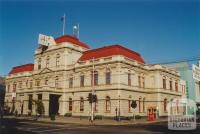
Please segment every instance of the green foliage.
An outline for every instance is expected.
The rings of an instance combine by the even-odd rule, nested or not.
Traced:
[[[92,102],[96,102],[97,100],[97,96],[96,95],[92,95],[92,93],[89,93],[87,99],[91,105]]]
[[[65,113],[64,116],[67,117],[71,117],[72,115],[72,113]]]
[[[135,109],[137,106],[136,100],[132,100],[131,107]]]
[[[36,111],[39,115],[43,115],[45,111],[43,102],[41,101],[43,100],[36,100],[34,101],[36,106]]]

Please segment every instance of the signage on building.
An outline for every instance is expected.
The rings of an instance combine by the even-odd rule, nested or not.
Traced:
[[[200,81],[200,66],[197,66],[193,64],[192,66],[193,74],[193,78],[198,81]]]
[[[54,38],[52,36],[42,35],[44,34],[39,34],[38,43],[38,44],[47,46],[54,45],[56,44]]]

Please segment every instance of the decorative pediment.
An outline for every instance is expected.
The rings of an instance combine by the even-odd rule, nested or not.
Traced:
[[[48,68],[45,68],[42,70],[41,71],[39,74],[50,73],[54,71]]]

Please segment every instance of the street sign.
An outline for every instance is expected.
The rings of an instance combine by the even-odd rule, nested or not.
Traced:
[[[193,64],[192,67],[193,75],[193,79],[198,80],[196,81],[200,81],[200,67],[197,66]]]
[[[48,36],[41,34],[39,34],[38,43],[38,44],[47,46],[51,45],[55,45],[56,44],[54,38],[52,36]]]

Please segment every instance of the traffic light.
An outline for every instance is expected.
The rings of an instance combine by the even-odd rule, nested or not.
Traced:
[[[97,97],[98,96],[94,95],[92,97],[93,102],[97,102]]]
[[[90,103],[98,101],[97,100],[97,96],[96,95],[92,95],[92,93],[89,93],[87,99],[89,102]]]
[[[87,99],[89,102],[90,103],[92,103],[92,93],[89,93]]]

